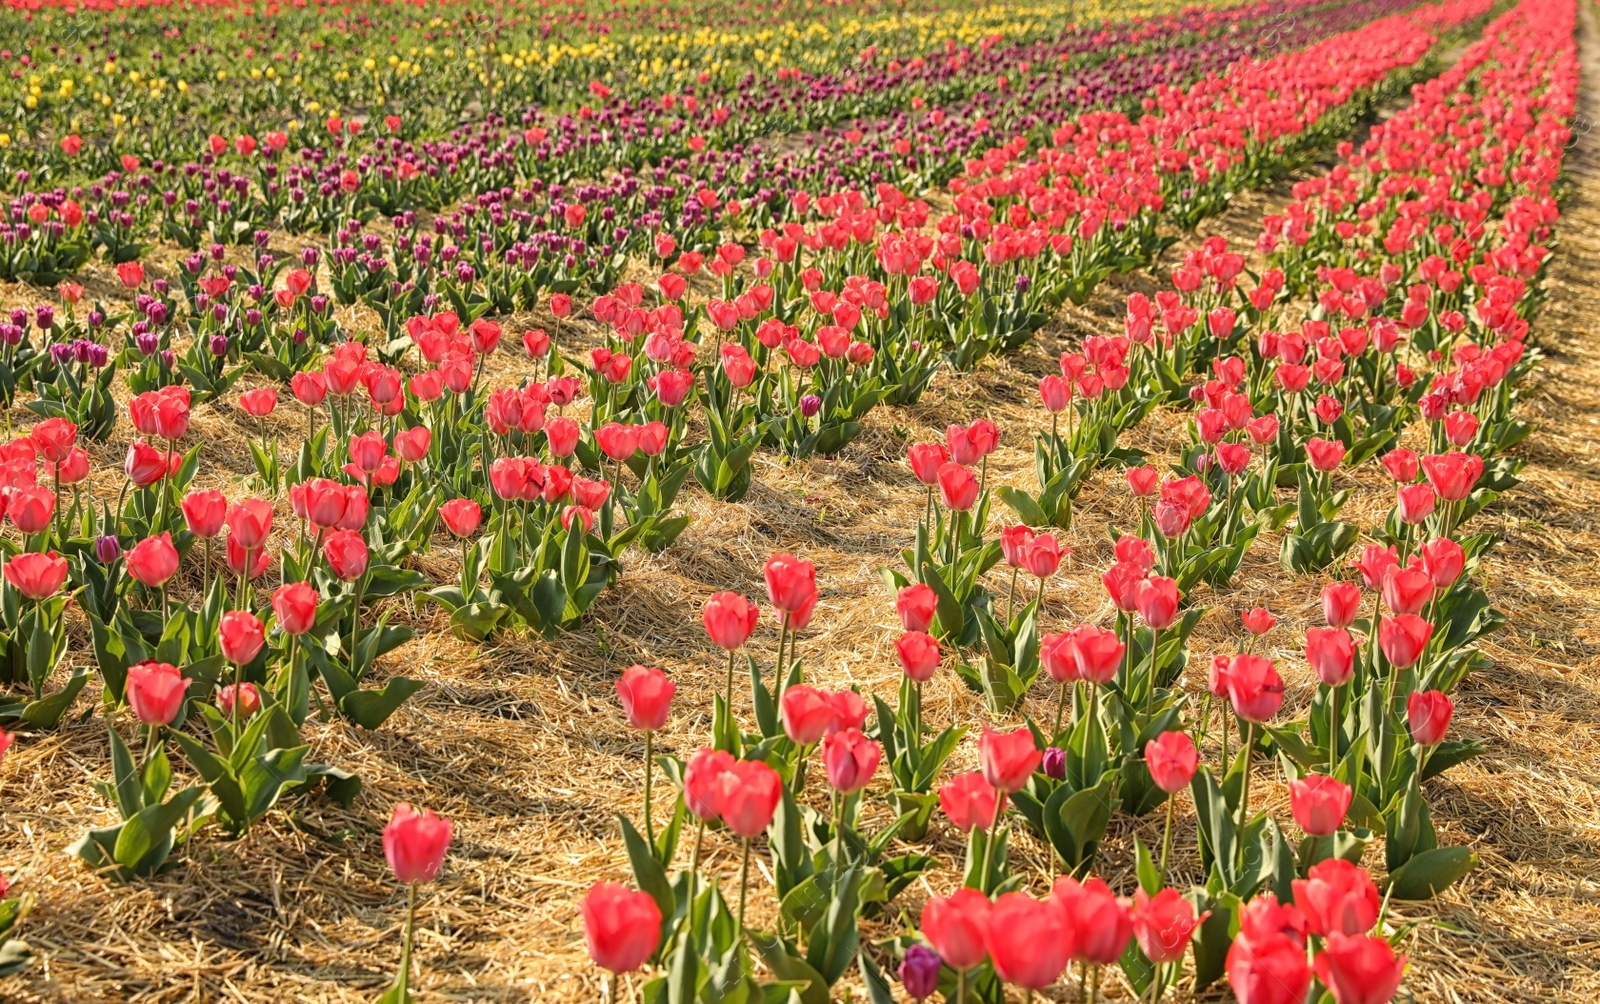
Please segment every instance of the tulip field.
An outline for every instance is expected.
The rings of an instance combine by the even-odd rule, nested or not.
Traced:
[[[1236,1001],[1240,1004],[1574,1001],[1600,994],[1600,801],[1600,530],[1600,137],[1600,8],[1594,0],[896,0],[264,2],[249,0],[8,0],[0,26],[0,677],[0,1001],[604,1002],[750,1004]]]

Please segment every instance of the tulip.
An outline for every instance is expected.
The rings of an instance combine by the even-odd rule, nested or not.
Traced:
[[[1289,787],[1292,816],[1304,832],[1315,837],[1331,836],[1343,826],[1353,795],[1353,788],[1328,775],[1311,774],[1292,782]]]
[[[690,759],[685,770],[683,782],[685,805],[701,823],[718,817],[721,812],[721,795],[723,784],[723,776],[736,761],[730,753],[708,747],[697,751]],[[698,852],[693,860],[698,861]]]
[[[1331,688],[1341,686],[1350,680],[1353,671],[1354,651],[1353,641],[1349,632],[1344,627],[1312,628],[1306,630],[1306,655],[1311,668],[1320,681]]]
[[[1136,594],[1135,605],[1141,617],[1149,627],[1156,631],[1167,629],[1175,622],[1180,597],[1175,580],[1161,576],[1155,576],[1141,581]]]
[[[1407,700],[1407,725],[1414,742],[1423,747],[1433,747],[1440,743],[1447,732],[1453,712],[1453,704],[1449,697],[1437,690],[1411,693]]]
[[[52,489],[41,487],[21,487],[10,490],[6,514],[12,523],[25,535],[40,533],[50,526],[57,507],[57,495]]]
[[[949,460],[949,455],[944,446],[934,443],[915,444],[908,448],[908,461],[917,480],[930,489],[938,485],[940,467]]]
[[[643,965],[655,951],[660,941],[662,917],[658,905],[648,893],[630,890],[618,883],[600,882],[590,888],[580,907],[588,951],[595,964],[613,974],[633,971]]]
[[[362,536],[354,530],[340,529],[330,534],[323,540],[323,552],[331,571],[343,581],[350,582],[360,579],[366,570],[370,554]]]
[[[1081,625],[1072,632],[1074,657],[1080,678],[1099,685],[1109,683],[1122,663],[1126,647],[1117,637],[1114,631],[1097,629],[1091,625]],[[1091,699],[1095,692],[1091,690]]]
[[[239,394],[239,405],[246,413],[258,419],[262,419],[271,414],[275,409],[278,402],[277,389],[270,387],[253,389]]]
[[[65,582],[69,571],[67,560],[50,551],[42,553],[36,552],[25,552],[7,562],[4,567],[4,578],[26,598],[39,602],[53,596]]]
[[[947,897],[932,896],[925,903],[920,919],[921,932],[947,966],[957,971],[959,982],[955,1000],[964,1002],[967,971],[983,962],[988,955],[988,935],[993,907],[988,898],[977,889],[963,888]]]
[[[1379,625],[1379,646],[1385,657],[1394,669],[1406,669],[1417,663],[1431,638],[1433,625],[1412,613],[1403,613],[1392,617],[1386,616],[1381,619]]]
[[[898,970],[902,985],[910,997],[920,1003],[936,991],[943,962],[937,952],[917,942],[907,948]]]
[[[467,498],[457,498],[444,503],[439,510],[440,516],[449,532],[459,538],[466,538],[476,531],[482,521],[482,507],[478,502]]]
[[[1164,888],[1152,897],[1142,889],[1136,890],[1131,915],[1134,935],[1145,956],[1153,963],[1159,965],[1180,961],[1184,956],[1194,930],[1210,913],[1196,915],[1193,905],[1172,888]]]
[[[168,532],[164,532],[158,536],[147,538],[136,545],[127,553],[126,562],[129,573],[139,582],[150,588],[161,589],[177,572],[179,565],[179,557]]]
[[[206,539],[214,538],[220,533],[227,515],[228,505],[226,497],[219,491],[191,491],[182,499],[181,508],[188,528],[194,536]]]
[[[708,635],[715,645],[731,653],[741,647],[751,635],[759,619],[759,608],[742,595],[732,592],[718,592],[707,601],[702,614],[702,622]]]
[[[1164,885],[1176,802],[1175,793],[1188,786],[1198,767],[1199,757],[1198,751],[1191,737],[1186,732],[1168,731],[1149,741],[1144,748],[1146,765],[1156,785],[1169,795],[1158,872]]]
[[[1431,485],[1425,484],[1402,484],[1397,487],[1396,500],[1396,507],[1400,520],[1409,526],[1421,525],[1435,510],[1439,496]]]
[[[743,840],[739,908],[737,918],[737,930],[742,934],[746,928],[744,923],[751,840],[766,830],[782,797],[783,787],[782,777],[773,768],[759,760],[741,760],[729,765],[722,778],[721,816],[728,829]]]
[[[1278,619],[1269,610],[1263,607],[1257,607],[1241,613],[1241,621],[1247,632],[1254,637],[1258,637],[1267,633],[1276,625]]]
[[[285,633],[293,637],[303,634],[313,626],[319,596],[316,589],[306,582],[284,584],[273,594],[272,603],[278,625]]]
[[[904,674],[919,684],[931,678],[941,663],[940,643],[930,635],[917,631],[909,631],[896,640],[895,646]]]
[[[985,944],[996,974],[1004,981],[1031,990],[1043,990],[1058,979],[1073,955],[1075,932],[1056,905],[1048,901],[1037,900],[1024,892],[1011,892],[1000,896],[991,907],[985,933]]]
[[[815,599],[817,592],[815,565],[811,562],[783,552],[769,558],[764,568],[764,573],[769,599],[776,609],[786,615],[792,615],[800,611]]]
[[[865,737],[856,727],[828,734],[823,741],[823,757],[826,774],[831,785],[843,795],[853,794],[865,788],[870,781],[881,759],[882,749],[878,743]],[[840,800],[840,819],[845,808]]]
[[[983,778],[994,788],[1004,793],[1021,790],[1037,769],[1040,762],[1041,754],[1029,729],[1020,728],[1009,733],[1001,733],[986,727],[978,741]]]
[[[1389,1004],[1399,987],[1407,961],[1405,955],[1397,958],[1387,939],[1371,934],[1349,935],[1332,933],[1313,963],[1317,977],[1333,996],[1337,1004]]]
[[[231,718],[237,705],[242,717],[247,719],[255,714],[261,708],[261,700],[259,691],[253,683],[246,682],[241,684],[230,684],[218,689],[217,705],[224,715]]]
[[[252,613],[245,610],[232,610],[222,616],[219,627],[220,645],[224,658],[238,666],[249,664],[260,651],[265,641],[264,624]]]
[[[658,668],[634,665],[627,668],[615,684],[616,692],[631,727],[646,732],[644,802],[644,818],[647,837],[653,840],[653,828],[651,824],[651,787],[653,759],[653,732],[664,726],[676,688],[674,683]]]
[[[828,732],[836,717],[836,710],[827,693],[809,686],[797,684],[786,688],[780,703],[780,712],[785,733],[792,742],[801,747],[808,747],[818,742]]]
[[[1080,961],[1098,967],[1112,964],[1120,959],[1133,933],[1132,924],[1126,901],[1117,899],[1102,879],[1094,876],[1081,884],[1069,875],[1056,879],[1052,892],[1052,899],[1075,935],[1073,956]]]
[[[1392,568],[1386,574],[1381,585],[1381,592],[1384,602],[1396,614],[1417,614],[1425,608],[1434,595],[1434,583],[1425,570],[1418,564]]]
[[[407,916],[404,930],[400,968],[396,978],[394,997],[400,1000],[409,999],[408,987],[419,884],[433,882],[438,876],[453,836],[452,822],[428,810],[417,812],[410,804],[402,802],[394,807],[390,820],[383,830],[383,845],[386,859],[397,880],[408,886]]]
[[[1241,654],[1230,658],[1226,680],[1229,698],[1237,715],[1254,725],[1268,720],[1280,709],[1283,699],[1283,683],[1271,660],[1250,654]]]
[[[896,610],[905,631],[924,633],[930,631],[937,607],[937,595],[932,588],[922,583],[912,583],[898,590],[896,598]]]
[[[937,477],[941,500],[946,507],[954,513],[963,513],[972,508],[979,493],[979,484],[977,478],[965,467],[952,461],[939,466]]]
[[[1274,934],[1263,937],[1241,936],[1234,941],[1227,954],[1225,968],[1237,1004],[1304,1004],[1311,982],[1311,971],[1304,949],[1288,937]]]
[[[1447,589],[1455,583],[1462,573],[1465,563],[1465,551],[1459,543],[1449,537],[1434,537],[1421,548],[1422,567],[1434,586],[1441,591]]]
[[[1330,627],[1347,628],[1354,622],[1358,613],[1361,597],[1359,588],[1354,583],[1345,581],[1335,581],[1328,584],[1322,589],[1321,600],[1324,618]]]
[[[186,695],[188,683],[174,665],[152,661],[145,661],[128,668],[125,687],[127,699],[136,717],[144,724],[152,727],[169,725],[176,717]]]
[[[1001,794],[986,781],[981,772],[974,771],[954,776],[941,787],[939,793],[940,807],[955,827],[965,833],[975,828],[987,830],[993,826],[998,812]]]
[[[1341,858],[1330,858],[1312,866],[1306,879],[1292,880],[1293,901],[1307,919],[1307,928],[1310,933],[1323,937],[1338,933],[1349,936],[1364,935],[1371,930],[1379,915],[1381,903],[1378,891],[1365,870]]]

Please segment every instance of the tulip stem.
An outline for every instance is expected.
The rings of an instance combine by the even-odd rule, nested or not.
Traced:
[[[1247,723],[1244,745],[1241,751],[1243,762],[1243,772],[1241,780],[1240,798],[1237,827],[1242,832],[1248,818],[1248,806],[1250,786],[1250,762],[1255,736],[1256,723],[1252,721]],[[1244,843],[1241,839],[1240,849],[1243,853]]]
[[[362,587],[364,575],[356,578],[354,585],[354,603],[352,609],[352,618],[350,642],[350,665],[352,678],[359,682],[360,678],[358,654],[359,624],[359,613],[362,600]]]
[[[1159,630],[1152,626],[1152,636],[1145,708],[1145,715],[1148,720],[1153,712],[1153,697],[1157,684],[1157,654],[1159,639]]]
[[[732,649],[727,654],[727,667],[725,697],[725,702],[728,714],[732,717],[732,693],[734,680],[735,660],[735,653]]]
[[[1329,686],[1329,754],[1328,773],[1330,778],[1335,776],[1337,763],[1340,732],[1340,724],[1337,712],[1338,702],[1337,698],[1338,690],[1337,686]]]
[[[1091,981],[1089,995],[1089,1004],[1095,1004],[1099,997],[1099,987],[1103,969],[1101,965],[1097,964],[1091,970]]]
[[[698,871],[705,828],[705,820],[701,819],[697,823],[695,840],[692,848],[690,864],[690,880],[692,884],[698,884]]]
[[[967,977],[967,969],[962,969],[958,971],[958,978],[956,992],[954,999],[955,1004],[965,1004],[966,999]]]
[[[737,918],[740,937],[743,938],[745,931],[745,915],[751,842],[749,838],[744,838],[743,845],[738,914]]]
[[[999,791],[996,798],[994,814],[986,833],[982,870],[980,874],[980,889],[986,896],[990,894],[990,872],[996,835],[998,830],[1005,800],[1005,791]]]
[[[1060,736],[1063,721],[1067,687],[1067,683],[1064,679],[1058,686],[1058,698],[1054,726],[1052,734],[1052,743]]]
[[[1171,842],[1176,800],[1176,793],[1171,793],[1168,797],[1159,867],[1158,872],[1162,887],[1166,887],[1167,875],[1167,866]]]
[[[646,768],[644,787],[644,821],[647,839],[653,852],[655,846],[652,820],[651,793],[653,757],[653,731],[646,731],[645,735],[646,739],[645,764]]]
[[[395,986],[400,991],[397,997],[401,1000],[409,1000],[409,977],[414,936],[414,928],[418,894],[416,882],[408,885],[407,915],[404,929],[400,967]]]

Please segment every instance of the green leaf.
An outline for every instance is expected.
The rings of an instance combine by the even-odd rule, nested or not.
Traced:
[[[1478,865],[1478,856],[1469,848],[1461,846],[1435,848],[1416,854],[1397,870],[1390,874],[1387,881],[1389,895],[1396,900],[1421,900],[1430,899],[1463,877]]]
[[[350,692],[339,703],[340,710],[349,720],[368,730],[376,730],[411,696],[424,687],[422,682],[402,677],[394,677],[381,689],[361,689]]]

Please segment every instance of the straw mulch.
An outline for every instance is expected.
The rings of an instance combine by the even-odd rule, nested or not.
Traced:
[[[620,669],[636,661],[668,668],[679,685],[673,718],[656,750],[685,757],[704,742],[723,664],[698,625],[702,601],[719,588],[761,596],[760,566],[773,551],[791,550],[817,562],[823,599],[799,647],[812,682],[889,693],[897,685],[892,598],[877,575],[909,542],[923,499],[902,461],[906,444],[936,437],[947,423],[991,416],[1004,432],[989,474],[997,482],[1033,486],[1030,434],[1043,423],[1033,386],[1081,336],[1118,330],[1125,293],[1157,288],[1147,276],[1112,281],[1083,309],[1068,309],[1025,350],[968,374],[944,373],[917,407],[874,411],[865,434],[840,457],[788,465],[764,455],[757,484],[743,504],[725,505],[686,491],[692,526],[664,555],[630,555],[620,587],[603,598],[588,628],[553,641],[503,635],[479,647],[453,640],[434,607],[394,603],[392,613],[422,634],[381,666],[429,684],[376,734],[338,723],[307,725],[316,758],[359,772],[366,789],[348,812],[320,797],[290,801],[238,843],[203,835],[162,878],[122,886],[103,880],[62,851],[78,834],[114,816],[89,783],[108,776],[107,735],[91,695],[79,701],[85,717],[18,743],[5,763],[0,868],[38,901],[23,933],[40,957],[27,974],[0,983],[5,1001],[372,1001],[387,984],[397,960],[404,894],[388,877],[378,835],[392,804],[405,799],[453,817],[457,835],[443,881],[424,896],[417,947],[422,1001],[595,1001],[600,990],[576,921],[576,900],[594,880],[629,878],[613,814],[639,811],[643,741],[627,729],[611,690]],[[1522,409],[1539,429],[1526,445],[1525,483],[1481,519],[1504,538],[1485,566],[1485,583],[1511,625],[1483,647],[1497,665],[1468,681],[1458,698],[1458,732],[1484,741],[1489,753],[1429,785],[1442,842],[1471,844],[1483,859],[1478,872],[1437,902],[1406,905],[1396,917],[1414,924],[1408,992],[1424,1002],[1572,1001],[1600,993],[1600,814],[1595,795],[1600,743],[1600,343],[1589,306],[1600,267],[1600,139],[1585,127],[1568,162],[1572,189],[1538,337],[1547,354]],[[1321,578],[1288,576],[1277,566],[1277,538],[1264,535],[1230,589],[1194,597],[1210,609],[1194,639],[1195,665],[1238,644],[1238,611],[1263,603],[1283,619],[1267,642],[1290,684],[1289,714],[1312,692],[1298,641],[1315,612]],[[1111,559],[1107,526],[1129,526],[1134,512],[1116,472],[1101,472],[1081,495],[1069,564],[1047,589],[1048,629],[1109,616],[1098,574]],[[205,406],[195,416],[205,482],[241,494],[252,471],[242,442],[256,431],[232,407]],[[914,917],[928,894],[953,886],[964,849],[958,835],[936,821],[923,849],[946,863],[896,904]],[[928,689],[928,719],[976,726],[989,719],[980,701],[946,673]],[[1262,216],[1288,197],[1282,185],[1271,193],[1242,195],[1227,216],[1204,227],[1248,248]],[[1159,840],[1158,814],[1134,824],[1119,818],[1101,857],[1107,879],[1130,889],[1132,835]],[[1585,121],[1600,118],[1600,39],[1591,5],[1584,4]],[[1160,459],[1187,441],[1179,419],[1163,412],[1125,439]],[[1372,526],[1388,507],[1388,486],[1364,471],[1345,517]],[[727,886],[737,881],[738,853],[729,840],[710,837],[703,863]],[[1051,863],[1038,842],[1020,839],[1012,863],[1046,888]],[[97,495],[117,490],[120,439],[94,453]],[[764,867],[751,898],[752,923],[768,924],[774,912]],[[421,566],[440,581],[456,574],[452,547],[424,555]],[[1284,808],[1282,778],[1264,764],[1257,781],[1265,804]],[[296,438],[305,414],[286,397],[272,429]],[[1182,820],[1174,858],[1193,862],[1193,819]],[[777,634],[769,622],[751,644],[770,666]],[[84,623],[75,620],[73,663],[91,662]],[[105,271],[90,282],[91,296],[115,293]],[[1108,980],[1107,997],[1127,999],[1121,980]],[[1051,698],[1042,685],[1029,702],[1036,711]],[[38,299],[11,287],[6,305]],[[1051,999],[1076,999],[1076,985],[1064,985]],[[507,356],[496,378],[517,379]],[[976,761],[969,744],[953,767]],[[1163,275],[1189,237],[1154,272]]]

